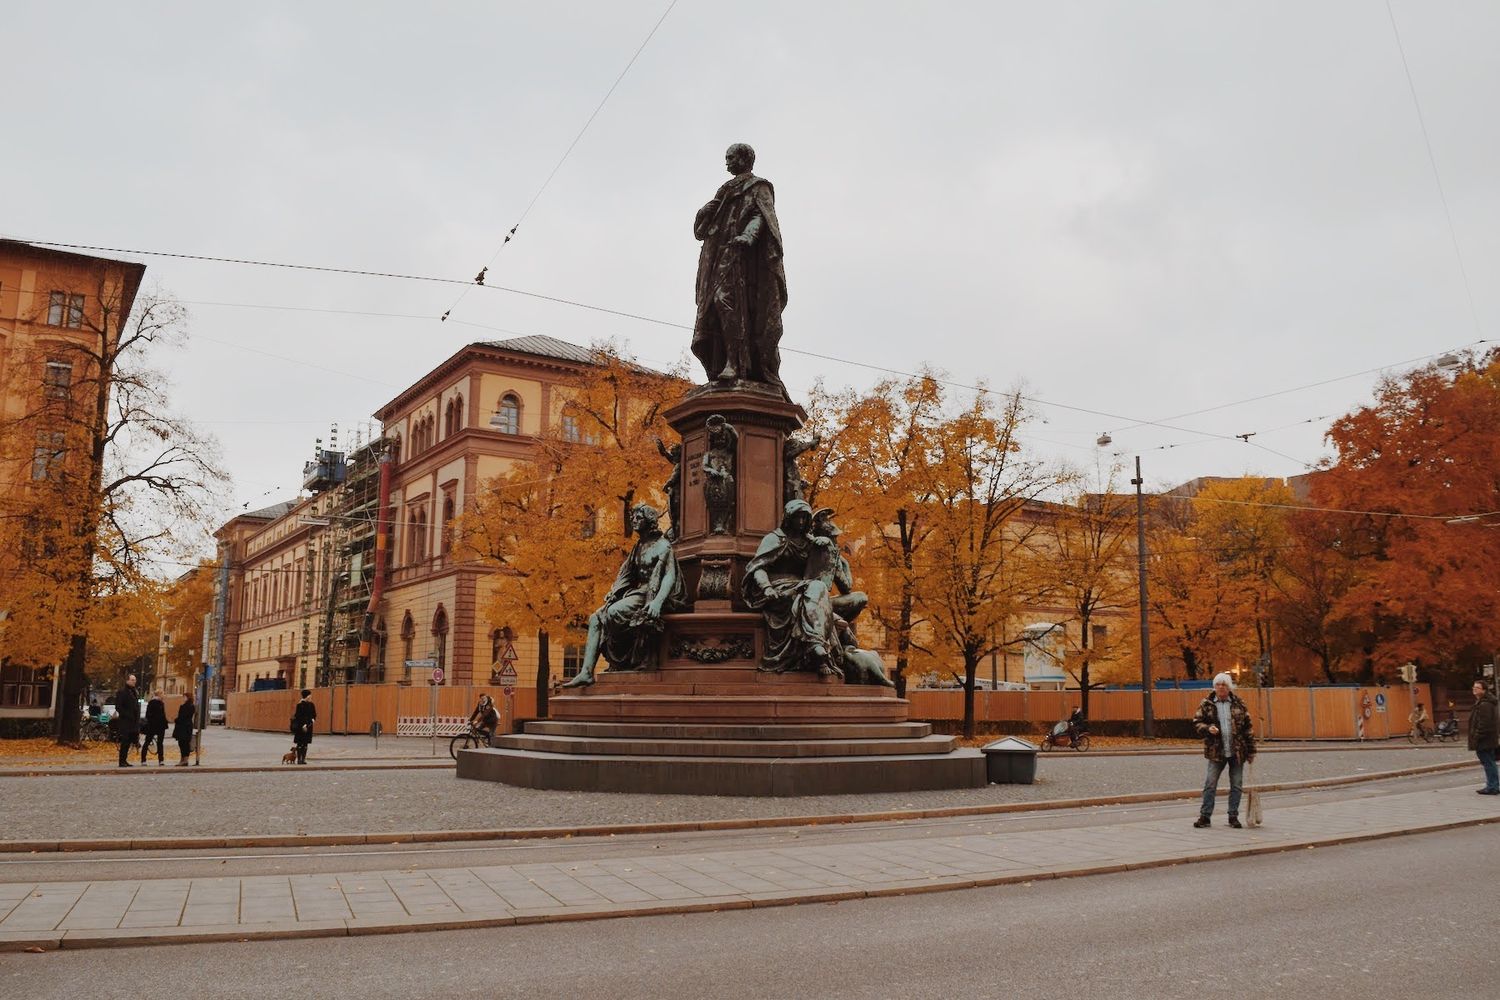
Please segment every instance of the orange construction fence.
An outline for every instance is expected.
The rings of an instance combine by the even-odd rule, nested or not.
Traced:
[[[399,718],[466,717],[472,712],[481,694],[489,694],[503,714],[506,710],[505,699],[499,685],[471,686],[414,686],[391,684],[365,684],[313,689],[311,698],[317,713],[316,734],[368,734],[374,721],[379,721],[384,735],[397,736]],[[227,696],[227,725],[231,728],[288,733],[292,712],[301,695],[295,689],[253,692],[230,692]],[[510,718],[536,718],[536,690],[517,688],[510,709]],[[436,709],[434,713],[434,689],[436,693]]]
[[[1258,736],[1276,739],[1357,739],[1362,721],[1364,739],[1382,739],[1407,734],[1414,691],[1433,717],[1431,693],[1427,684],[1412,687],[1306,688],[1240,688],[1238,692],[1250,709]],[[317,733],[369,733],[373,721],[379,721],[385,735],[397,736],[399,717],[426,719],[433,713],[433,687],[388,684],[317,688],[311,696],[318,715]],[[1078,691],[976,691],[975,700],[976,722],[1049,723],[1065,719],[1080,700]],[[229,692],[226,723],[232,728],[286,733],[298,691]],[[963,718],[963,691],[952,690],[908,690],[912,720],[953,721]],[[1094,691],[1090,693],[1090,719],[1097,721],[1136,721],[1143,717],[1140,691]],[[489,693],[503,712],[505,700],[498,685],[435,687],[437,717],[468,717],[481,693]],[[1157,719],[1188,719],[1208,693],[1202,690],[1158,690],[1152,692],[1153,714]],[[536,689],[517,688],[510,718],[536,718]]]
[[[1425,683],[1413,687],[1263,688],[1239,688],[1237,693],[1245,700],[1254,720],[1256,733],[1267,739],[1359,739],[1362,720],[1364,739],[1383,739],[1408,733],[1413,694],[1427,707],[1429,719],[1433,718],[1431,692]],[[975,691],[975,721],[1047,723],[1064,720],[1081,701],[1078,691]],[[912,719],[954,722],[963,718],[963,691],[954,690],[909,690]],[[1091,691],[1088,717],[1095,721],[1139,721],[1142,717],[1141,691]],[[1152,692],[1153,717],[1160,719],[1191,719],[1208,692],[1204,690],[1156,690]]]

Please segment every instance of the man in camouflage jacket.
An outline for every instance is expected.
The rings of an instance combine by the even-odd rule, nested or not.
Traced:
[[[1201,829],[1210,826],[1219,779],[1227,766],[1230,775],[1229,826],[1241,829],[1238,813],[1242,794],[1244,765],[1254,758],[1256,751],[1251,718],[1246,705],[1234,692],[1232,679],[1228,673],[1219,673],[1214,680],[1214,692],[1203,701],[1194,718],[1195,730],[1205,743],[1204,756],[1208,761],[1199,817],[1194,826]]]

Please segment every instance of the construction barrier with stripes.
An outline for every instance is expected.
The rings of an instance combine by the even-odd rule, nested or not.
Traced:
[[[1406,735],[1413,691],[1428,709],[1429,718],[1436,716],[1427,684],[1409,687],[1241,688],[1239,694],[1246,701],[1262,739],[1358,739],[1362,719],[1364,736],[1370,740]],[[445,686],[433,687],[380,684],[315,689],[312,698],[318,714],[317,733],[368,733],[377,720],[386,735],[397,735],[403,719],[406,731],[430,734],[429,718],[438,717],[440,731],[453,717],[467,718],[481,694],[488,692],[502,711],[505,707],[500,686]],[[976,691],[975,714],[978,723],[1009,723],[1046,724],[1065,719],[1080,702],[1078,691]],[[232,728],[286,733],[298,695],[296,691],[231,692],[227,699],[227,723]],[[909,690],[913,720],[955,721],[963,718],[963,692],[958,690]],[[1140,691],[1091,691],[1089,717],[1095,721],[1138,721],[1143,717]],[[1208,692],[1200,690],[1158,690],[1152,692],[1153,714],[1158,719],[1189,719]],[[536,718],[536,691],[516,689],[510,718]]]

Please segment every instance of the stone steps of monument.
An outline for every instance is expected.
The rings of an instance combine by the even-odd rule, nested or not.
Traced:
[[[940,754],[887,754],[864,756],[746,757],[594,755],[503,748],[460,750],[456,772],[459,778],[498,781],[517,786],[563,790],[749,796],[790,796],[909,791],[946,788],[978,788],[987,784],[984,756],[975,749],[963,748]]]
[[[626,675],[608,679],[602,677],[588,688],[565,688],[559,697],[589,698],[614,695],[688,696],[707,697],[752,697],[761,698],[782,696],[826,698],[872,698],[895,699],[894,689],[877,686],[848,684],[837,678],[831,678],[826,682],[786,682],[772,675],[762,675],[767,679],[742,682],[731,680],[709,679],[697,682],[686,682],[674,677],[647,674],[634,677]]]
[[[893,696],[849,696],[831,697],[826,695],[728,696],[720,695],[595,694],[584,696],[555,696],[548,701],[551,718],[564,721],[722,723],[738,724],[845,723],[897,723],[906,721],[909,703]]]
[[[932,725],[924,722],[908,722],[881,724],[781,725],[759,725],[561,721],[548,719],[525,722],[525,733],[539,735],[589,737],[603,739],[762,740],[897,739],[918,739],[932,734]]]
[[[583,737],[522,734],[498,737],[496,741],[501,748],[569,754],[669,757],[674,756],[705,757],[853,757],[899,754],[941,754],[951,752],[958,744],[955,736],[933,735],[911,739],[742,740],[636,739],[604,739]]]

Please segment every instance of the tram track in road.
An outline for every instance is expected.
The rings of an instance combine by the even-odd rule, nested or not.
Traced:
[[[1182,817],[1186,824],[1194,811],[1190,800],[1102,805],[981,815],[896,819],[872,823],[808,825],[711,831],[650,832],[569,838],[368,845],[322,845],[293,850],[278,848],[144,850],[0,855],[0,883],[69,881],[92,875],[102,867],[130,877],[165,878],[309,874],[338,871],[384,871],[436,866],[456,868],[505,864],[554,863],[636,856],[658,850],[666,854],[781,848],[790,845],[861,843],[896,837],[914,839],[1077,828]],[[1452,771],[1374,780],[1359,784],[1269,792],[1266,805],[1272,823],[1279,807],[1465,786],[1474,780],[1467,772]]]

